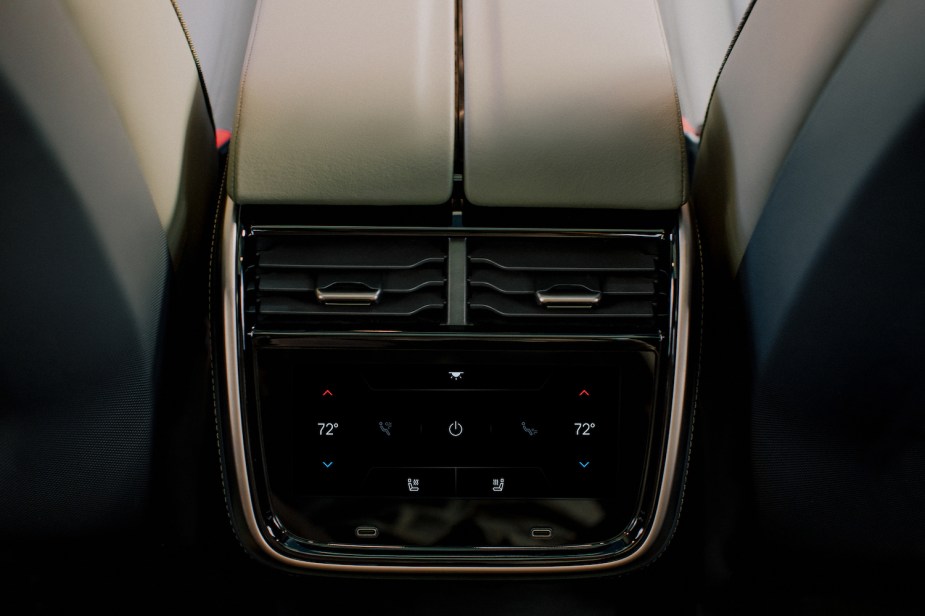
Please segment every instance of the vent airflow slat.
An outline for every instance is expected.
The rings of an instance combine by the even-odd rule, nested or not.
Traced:
[[[667,315],[668,293],[667,241],[654,238],[573,238],[475,238],[470,240],[468,285],[470,313],[473,323],[501,327],[581,327],[582,323],[615,330],[657,332],[660,317]]]
[[[394,327],[413,328],[417,326],[432,328],[446,320],[446,240],[438,237],[416,237],[268,234],[252,237],[250,262],[255,265],[246,269],[246,312],[259,328],[314,328],[318,327],[359,328]]]
[[[598,291],[605,295],[652,295],[655,290],[655,282],[650,279],[606,275],[602,277],[597,277],[587,274],[565,273],[557,275],[537,275],[533,277],[524,276],[516,272],[499,270],[483,269],[478,277],[470,281],[473,287],[487,287],[504,294],[533,294],[537,291],[548,291],[560,285],[570,285],[592,291]]]
[[[324,288],[337,283],[349,282],[364,285],[371,288],[378,288],[387,293],[409,293],[427,286],[441,286],[444,282],[444,274],[439,267],[423,267],[419,269],[381,272],[348,270],[336,273],[322,273],[317,276],[307,271],[270,271],[260,276],[258,283],[260,291],[295,292],[313,292],[317,288]]]
[[[258,253],[258,266],[270,268],[345,269],[392,270],[415,268],[429,263],[438,264],[443,262],[445,255],[441,252],[435,252],[432,242],[415,241],[412,237],[389,243],[389,239],[381,237],[372,242],[368,239],[319,237],[307,244],[288,244],[276,245]]]
[[[653,272],[655,268],[655,257],[636,250],[628,250],[600,240],[546,240],[524,239],[495,244],[481,245],[470,252],[470,262],[506,270],[535,271],[617,272]],[[587,244],[589,249],[581,248]]]
[[[507,317],[548,318],[558,318],[565,316],[560,312],[552,311],[536,303],[520,302],[508,296],[495,297],[481,292],[473,292],[470,301],[470,308],[489,310],[497,314]],[[585,309],[578,315],[577,310],[572,312],[570,316],[579,316],[583,318],[637,318],[650,319],[655,316],[654,307],[651,301],[637,300],[606,304],[601,307]]]
[[[312,291],[316,288],[315,277],[311,272],[271,272],[264,273],[255,283],[261,291],[272,292],[307,292]]]
[[[358,316],[367,315],[371,313],[366,306],[328,305],[321,305],[316,302],[294,298],[273,297],[261,298],[260,307],[260,313],[268,315],[303,316],[345,315]],[[402,296],[379,306],[375,313],[376,317],[397,317],[412,316],[424,310],[438,309],[443,306],[443,300],[440,294],[435,292],[430,292],[413,296]]]

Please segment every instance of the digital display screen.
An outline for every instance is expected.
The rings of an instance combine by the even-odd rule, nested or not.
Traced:
[[[606,522],[612,529],[621,530],[636,503],[645,453],[654,381],[654,353],[604,353],[562,349],[554,353],[523,350],[470,351],[465,349],[317,350],[260,349],[258,359],[260,425],[270,488],[288,524],[313,540],[358,541],[351,531],[366,522],[382,528],[390,510],[446,512],[472,502],[502,518],[512,511],[533,528],[542,524],[546,509],[560,507],[589,530]],[[489,538],[469,536],[458,543],[494,544]]]
[[[617,490],[612,480],[617,462],[615,436],[619,430],[620,374],[611,369],[592,366],[427,365],[410,364],[357,367],[352,370],[312,367],[293,384],[300,404],[290,409],[293,434],[293,475],[303,493],[320,496],[498,497],[610,497]]]

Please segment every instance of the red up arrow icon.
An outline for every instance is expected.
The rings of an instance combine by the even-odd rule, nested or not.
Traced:
[[[585,389],[582,389],[578,395],[579,397],[586,396],[590,397],[590,393]]]
[[[329,396],[333,397],[334,395],[330,389],[327,389],[322,393],[322,397]]]

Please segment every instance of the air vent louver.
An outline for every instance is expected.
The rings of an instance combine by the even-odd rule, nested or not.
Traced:
[[[243,256],[245,323],[250,330],[324,331],[351,330],[440,331],[447,330],[556,333],[575,332],[657,336],[667,332],[671,281],[671,240],[658,232],[599,234],[546,233],[531,235],[493,231],[463,235],[428,230],[422,233],[337,232],[286,227],[260,227],[246,235]]]
[[[399,324],[406,328],[417,323],[431,326],[445,322],[446,239],[426,237],[261,234],[250,239],[252,252],[247,259],[245,304],[248,319],[259,328],[330,326],[390,327]]]
[[[529,326],[547,327],[588,325],[592,320],[597,326],[637,332],[656,329],[668,310],[668,287],[667,241],[649,238],[472,238],[469,243],[469,308],[473,322],[523,327]]]

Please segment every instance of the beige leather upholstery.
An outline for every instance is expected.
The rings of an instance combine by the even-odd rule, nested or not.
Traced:
[[[855,32],[875,2],[871,0],[774,0],[756,2],[721,72],[709,107],[696,168],[692,201],[706,225],[705,233],[711,240],[723,244],[716,250],[724,255],[731,274],[736,271],[771,190],[777,173],[805,118]]]
[[[65,0],[61,2],[40,1],[29,12],[49,22],[48,27],[63,28],[68,34],[66,39],[47,37],[41,55],[22,47],[19,61],[11,50],[7,57],[12,72],[23,72],[32,83],[25,87],[35,92],[36,100],[29,102],[35,110],[55,101],[45,86],[56,82],[48,69],[40,69],[38,65],[45,55],[76,88],[92,89],[96,83],[105,90],[106,104],[86,109],[79,122],[89,128],[107,122],[106,114],[114,108],[118,115],[167,238],[172,257],[178,259],[190,232],[189,225],[203,215],[203,211],[190,212],[190,203],[201,203],[214,198],[216,172],[215,154],[202,144],[212,143],[212,128],[197,72],[175,11],[169,2],[148,1],[127,3],[116,0]],[[73,157],[79,158],[86,140],[63,138],[70,128],[49,139],[65,161],[72,157],[66,150],[73,150]],[[49,123],[67,123],[76,109],[55,110],[56,118],[48,117]],[[77,63],[75,55],[90,57],[90,64]],[[33,19],[20,10],[22,19]]]
[[[174,0],[179,9],[200,63],[216,128],[230,131],[234,123],[241,75],[257,2],[257,0]]]
[[[75,165],[71,172],[78,184],[86,174],[77,168],[85,164],[90,137],[75,133],[96,130],[93,141],[110,140],[113,153],[127,143],[131,152],[119,155],[139,170],[165,233],[172,258],[177,261],[190,237],[197,234],[207,207],[216,197],[217,167],[212,124],[191,53],[175,10],[169,2],[149,0],[128,3],[117,0],[39,0],[28,8],[13,2],[7,9],[9,29],[4,53],[7,72],[36,117],[38,127],[48,132],[46,138],[63,165]],[[60,34],[43,38],[41,47],[20,40],[20,31],[39,30],[43,21],[45,31],[57,30]],[[72,93],[82,90],[87,105],[78,109],[72,102],[63,107],[60,101],[73,99]],[[111,126],[113,110],[125,134],[117,135],[101,128]],[[91,196],[95,189],[88,186],[87,203],[100,203],[99,198]]]
[[[577,2],[559,0],[467,0],[463,2],[465,75],[465,192],[469,200],[478,205],[509,206],[572,206],[665,209],[678,208],[685,200],[685,157],[679,110],[665,41],[655,0],[584,0]]]
[[[455,15],[453,2],[408,2],[404,0],[328,0],[324,1],[278,0],[261,2],[258,6],[242,80],[238,113],[231,150],[229,193],[237,203],[365,204],[436,204],[445,202],[451,194],[455,121]]]
[[[749,0],[657,0],[671,56],[682,115],[690,122],[691,127],[698,133],[703,124],[708,104],[716,78],[743,15],[749,4]]]
[[[84,0],[19,0],[0,3],[0,210],[0,255],[9,301],[0,302],[0,389],[2,398],[0,492],[17,496],[0,501],[0,537],[40,537],[109,535],[142,518],[152,490],[155,426],[166,427],[197,403],[204,331],[205,300],[203,270],[210,207],[218,200],[218,155],[204,94],[199,90],[194,61],[172,4],[163,0]],[[168,325],[173,339],[165,344]]]
[[[186,198],[177,190],[183,180],[192,181],[193,177],[183,178],[184,155],[191,118],[202,119],[204,110],[199,77],[175,10],[169,2],[126,2],[119,0],[64,0],[64,4],[101,73],[131,142],[163,226],[169,233],[169,243],[176,246],[186,215]]]
[[[4,2],[0,7],[0,75],[29,114],[37,133],[69,182],[86,215],[99,230],[96,239],[111,262],[115,277],[124,290],[134,315],[140,321],[149,319],[151,311],[159,309],[147,299],[152,280],[161,277],[161,261],[140,256],[157,255],[164,244],[164,239],[131,143],[121,129],[120,120],[103,80],[79,35],[61,3],[56,1]],[[37,185],[49,183],[44,169],[36,169],[43,176],[33,181]],[[45,45],[33,44],[37,32],[43,33]],[[118,182],[108,182],[108,173],[118,174]],[[124,206],[119,199],[132,199],[131,206]],[[15,206],[8,202],[3,204],[4,210]],[[31,205],[27,202],[14,204],[20,207]],[[118,184],[118,194],[110,189]]]

